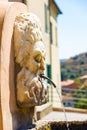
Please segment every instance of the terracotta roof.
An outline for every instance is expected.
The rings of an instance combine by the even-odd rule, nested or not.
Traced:
[[[73,88],[79,88],[80,84],[75,82],[76,81],[72,80],[68,79],[69,80],[63,81],[61,83],[62,88],[63,87],[71,88],[75,89]]]
[[[68,86],[74,83],[74,80],[67,79],[66,81],[61,81],[61,86]]]
[[[87,79],[87,75],[83,75],[83,76],[78,77],[81,79]]]

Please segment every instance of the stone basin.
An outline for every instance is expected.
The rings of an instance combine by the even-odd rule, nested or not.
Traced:
[[[43,114],[42,112],[40,116],[39,114],[40,120],[36,122],[36,127],[32,129],[35,130],[68,130],[66,123],[65,117],[64,116],[64,112],[63,114],[62,109],[58,109],[59,108],[55,109],[52,109],[55,111],[52,111],[48,114],[43,117],[42,116]],[[86,110],[76,109],[66,109],[65,107],[67,119],[69,126],[69,130],[87,130],[87,112]],[[47,113],[47,109],[46,111],[43,110],[41,110],[45,112],[44,113]],[[49,108],[48,110],[50,110]]]
[[[36,126],[36,127],[31,130],[67,130],[66,123],[67,122],[62,121],[58,122],[60,121],[51,121],[47,122],[39,121]],[[87,121],[71,121],[73,122],[68,122],[69,124],[69,130],[87,130]]]

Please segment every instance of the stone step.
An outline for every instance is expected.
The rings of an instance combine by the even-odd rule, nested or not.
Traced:
[[[52,104],[50,102],[43,105],[39,106],[36,107],[37,115],[37,120],[39,120],[50,113],[51,111],[52,113]]]

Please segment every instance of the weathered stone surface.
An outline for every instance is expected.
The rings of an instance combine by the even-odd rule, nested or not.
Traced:
[[[17,86],[16,84],[17,98],[17,102],[20,107],[29,107],[43,104],[47,102],[48,100],[47,85],[43,83],[45,82],[43,81],[41,81],[39,74],[44,73],[45,67],[45,55],[46,57],[45,47],[43,43],[42,33],[41,28],[40,20],[39,19],[35,14],[29,13],[23,13],[25,14],[20,14],[20,15],[16,17],[15,25],[14,30],[14,40],[15,56],[15,60],[21,69],[20,70],[16,75],[17,79],[16,78]]]
[[[3,12],[0,21],[0,38],[1,44],[0,42],[1,48],[0,47],[1,54],[0,52],[1,56],[0,62],[1,60],[1,77],[0,82],[1,80],[0,95],[0,130],[16,130],[29,129],[29,128],[34,126],[33,121],[36,120],[35,105],[39,105],[43,104],[48,101],[47,87],[39,76],[40,73],[44,73],[45,65],[45,50],[42,37],[41,27],[38,18],[34,14],[32,18],[29,13],[26,18],[26,14],[18,15],[21,13],[27,12],[27,9],[25,5],[20,3],[11,3],[7,2],[3,3]],[[24,26],[21,26],[20,22],[19,22],[17,27],[17,23],[20,18],[22,23],[24,18]],[[13,36],[13,30],[15,30],[14,33],[14,39]],[[14,63],[14,59],[16,59],[15,65]],[[18,16],[16,20],[16,23],[15,20],[16,16]],[[15,25],[14,27],[14,23],[15,21]],[[15,51],[14,49],[15,46]],[[18,100],[18,105],[17,103]]]
[[[68,128],[66,126],[66,122],[64,121],[59,121],[61,122],[57,121],[41,121],[37,122],[37,123],[36,127],[31,130],[68,130]],[[82,122],[78,121],[71,121],[73,122],[69,122],[69,130],[81,130],[79,129],[83,130],[87,130],[87,121],[80,121]]]
[[[0,125],[0,130],[14,130],[18,127],[17,125],[17,121],[14,117],[15,113],[18,113],[19,111],[19,110],[16,105],[14,89],[14,53],[12,37],[13,33],[13,30],[15,18],[18,14],[25,12],[27,12],[27,10],[26,6],[20,3],[18,3],[0,2],[0,4],[3,4],[3,10],[1,11],[2,8],[0,8],[0,13],[4,12],[5,13],[1,14],[3,19],[2,22],[3,22],[0,29],[1,33],[1,49],[0,47],[1,55],[1,87],[0,89],[1,93],[0,103],[1,105],[0,112],[0,116],[2,115],[0,122],[2,122],[2,125]],[[23,111],[22,109],[21,111]],[[20,118],[19,116],[18,118]]]

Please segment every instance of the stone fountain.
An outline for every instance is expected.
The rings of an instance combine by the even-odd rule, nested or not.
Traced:
[[[39,76],[44,74],[45,66],[45,60],[46,56],[45,47],[43,41],[43,40],[40,21],[38,17],[34,14],[30,13],[28,13],[27,8],[24,4],[20,3],[6,2],[0,2],[0,47],[1,55],[0,59],[1,65],[0,71],[1,75],[0,84],[0,130],[28,130],[33,129],[44,130],[54,130],[58,129],[58,124],[60,123],[52,122],[42,123],[41,121],[41,124],[36,123],[37,118],[36,115],[36,106],[38,106],[44,104],[48,102],[48,87],[44,82],[44,80]],[[66,126],[65,129],[67,129]]]
[[[0,42],[1,48],[1,81],[0,92],[1,90],[0,97],[0,130],[23,130],[31,128],[35,126],[34,122],[37,120],[35,109],[35,106],[45,104],[48,100],[48,93],[47,86],[43,83],[41,81],[39,74],[44,73],[45,67],[45,57],[46,53],[45,51],[45,47],[43,43],[43,39],[41,30],[41,26],[39,18],[35,15],[27,12],[27,9],[25,5],[20,3],[2,2],[0,4],[0,11],[1,21],[0,32],[1,44]]]

